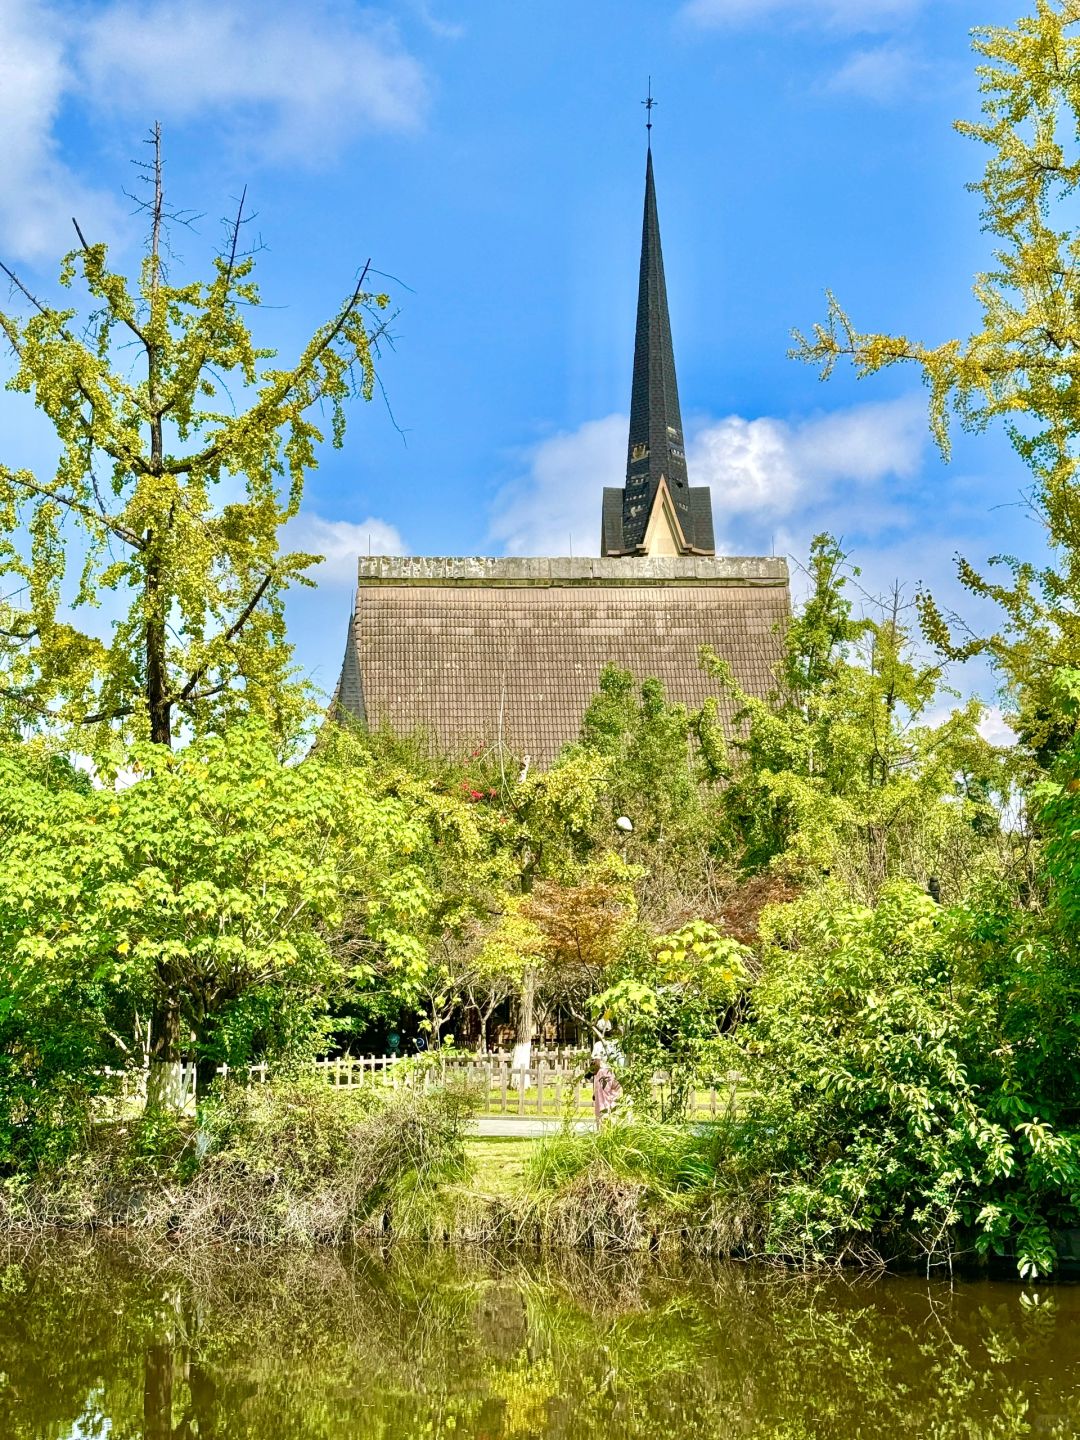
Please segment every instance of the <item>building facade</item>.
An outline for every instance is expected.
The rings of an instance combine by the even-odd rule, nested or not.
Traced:
[[[696,708],[713,690],[697,659],[705,644],[727,661],[744,690],[763,697],[770,690],[789,605],[788,570],[783,558],[716,556],[710,490],[690,484],[677,386],[650,146],[647,161],[626,475],[623,487],[597,487],[601,525],[601,558],[372,557],[359,559],[357,594],[334,704],[336,712],[373,728],[385,724],[403,733],[422,728],[437,747],[450,753],[498,743],[544,766],[578,733],[583,714],[607,662],[663,681],[669,697]]]

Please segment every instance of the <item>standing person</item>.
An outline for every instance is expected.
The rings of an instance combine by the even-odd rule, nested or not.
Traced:
[[[611,1062],[618,1062],[622,1057],[614,1043],[607,1038],[611,1023],[601,1019],[597,1027],[599,1034],[594,1044],[589,1067],[592,1078],[594,1113],[598,1131],[602,1128],[604,1118],[610,1116],[622,1095],[622,1088],[611,1067]]]

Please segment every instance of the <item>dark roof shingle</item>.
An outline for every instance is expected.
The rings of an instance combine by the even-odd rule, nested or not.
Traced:
[[[499,741],[543,765],[551,762],[565,743],[577,737],[585,707],[596,691],[601,670],[609,662],[664,682],[669,697],[695,707],[716,690],[697,662],[700,646],[709,644],[728,661],[743,688],[762,697],[772,688],[782,626],[790,611],[785,561],[668,557],[608,560],[446,560],[441,559],[363,559],[354,615],[336,703],[372,727],[385,723],[402,733],[422,728],[446,751]]]

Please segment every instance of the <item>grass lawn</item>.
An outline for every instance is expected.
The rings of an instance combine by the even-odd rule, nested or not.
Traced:
[[[475,1137],[466,1143],[466,1153],[474,1172],[469,1187],[482,1195],[507,1195],[520,1190],[527,1161],[538,1141],[532,1138],[499,1138]]]

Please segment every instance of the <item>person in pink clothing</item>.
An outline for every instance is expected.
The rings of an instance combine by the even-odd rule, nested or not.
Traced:
[[[589,1063],[593,1070],[593,1090],[594,1112],[598,1131],[601,1127],[605,1118],[609,1118],[622,1094],[622,1088],[611,1069],[606,1062],[593,1060]]]
[[[610,1117],[622,1095],[622,1088],[611,1067],[611,1061],[622,1059],[618,1049],[607,1036],[611,1026],[602,1020],[598,1027],[602,1033],[593,1046],[589,1068],[592,1075],[594,1111],[598,1131],[602,1126],[604,1119]]]

